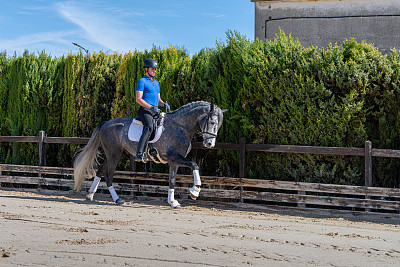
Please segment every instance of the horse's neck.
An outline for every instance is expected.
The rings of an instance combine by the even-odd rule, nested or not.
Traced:
[[[201,117],[206,111],[206,107],[204,106],[199,106],[191,109],[187,108],[186,109],[178,110],[180,112],[175,112],[171,114],[171,119],[183,126],[191,131],[196,131],[198,127],[198,123],[201,118]]]

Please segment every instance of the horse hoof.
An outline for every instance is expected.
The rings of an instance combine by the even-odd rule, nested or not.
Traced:
[[[92,203],[93,199],[93,194],[90,193],[86,195],[86,199],[87,201],[91,201]]]
[[[196,200],[198,198],[201,188],[196,186],[194,186],[189,190],[190,192],[190,197],[194,200]]]
[[[122,198],[118,198],[115,202],[116,204],[121,205],[125,203],[125,200]]]
[[[173,200],[173,201],[168,204],[170,204],[172,208],[180,208],[181,207],[180,203],[176,200]]]

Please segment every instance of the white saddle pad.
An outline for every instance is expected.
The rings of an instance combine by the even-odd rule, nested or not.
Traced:
[[[130,126],[128,132],[128,136],[129,140],[133,141],[138,142],[141,136],[143,130],[143,126],[144,125],[140,124],[135,123],[138,121],[134,120],[133,121]],[[154,139],[150,140],[149,139],[149,143],[154,143],[158,141],[161,136],[162,132],[163,132],[164,128],[163,126],[156,128],[155,132],[156,131]]]

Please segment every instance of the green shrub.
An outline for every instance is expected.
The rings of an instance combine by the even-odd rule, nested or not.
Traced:
[[[219,142],[238,143],[240,137],[245,136],[248,143],[294,145],[352,147],[363,147],[366,140],[371,140],[374,148],[399,149],[400,53],[395,50],[385,56],[371,44],[363,42],[359,43],[354,39],[345,40],[342,45],[330,45],[325,48],[303,47],[300,42],[282,32],[272,41],[250,40],[236,32],[228,31],[226,41],[217,43],[214,49],[204,49],[192,55],[185,49],[171,46],[166,48],[153,47],[150,51],[136,51],[124,54],[95,53],[91,55],[71,54],[58,58],[52,58],[44,53],[34,55],[27,52],[18,57],[0,53],[0,135],[37,135],[39,130],[46,130],[49,136],[72,136],[89,137],[93,129],[99,122],[122,116],[135,116],[138,106],[135,102],[136,83],[144,74],[142,63],[145,58],[150,57],[158,61],[160,68],[155,77],[160,83],[162,98],[175,109],[189,102],[203,100],[213,101],[222,108],[229,109],[218,137]],[[364,157],[251,152],[247,154],[248,176],[254,178],[360,185],[364,182]],[[191,153],[200,163],[203,174],[238,176],[238,151],[201,151]],[[0,144],[0,161],[10,163],[37,164],[37,146],[28,144]],[[398,160],[373,158],[374,185],[391,187],[399,185]],[[48,152],[49,164],[55,166],[70,166],[77,146],[56,145]],[[129,165],[125,160],[119,166],[123,168]],[[154,167],[158,170],[167,171],[166,167]]]

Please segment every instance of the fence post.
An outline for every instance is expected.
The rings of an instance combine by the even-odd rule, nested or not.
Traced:
[[[39,166],[45,166],[46,164],[46,145],[44,141],[46,135],[45,131],[39,131]]]
[[[372,186],[372,142],[367,140],[365,143],[365,186]]]
[[[365,143],[365,186],[372,186],[372,142],[367,140]],[[366,194],[365,197],[366,200],[369,200],[370,198],[371,197]],[[365,209],[365,212],[369,212],[372,210],[368,209]]]
[[[245,137],[241,137],[240,140],[240,158],[239,169],[240,187],[240,202],[243,203],[242,193],[243,193],[242,179],[240,178],[244,178],[246,175],[246,139]]]
[[[129,156],[130,162],[130,171],[132,172],[136,172],[136,161],[134,159],[135,157],[134,156],[130,154]],[[136,196],[135,192],[132,189],[130,192],[131,197],[132,196]],[[130,179],[130,183],[133,184],[135,184],[135,181],[132,179]]]
[[[45,131],[39,131],[39,144],[38,142],[39,150],[39,160],[38,165],[41,166],[45,166],[46,164],[46,145],[44,141],[46,135]],[[39,178],[38,190],[40,190],[42,185],[44,184],[44,178],[43,178],[41,173],[39,173],[38,176],[40,179]]]
[[[134,160],[134,156],[130,154],[129,156],[130,162],[130,171],[132,172],[136,172],[136,161]]]

